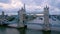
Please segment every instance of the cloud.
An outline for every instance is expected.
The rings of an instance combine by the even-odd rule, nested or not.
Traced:
[[[48,10],[50,10],[50,14],[59,14],[60,12],[60,0],[10,0],[4,1],[6,0],[0,0],[0,8],[1,6],[0,10],[3,9],[1,10],[5,10],[5,12],[9,12],[14,13],[14,10],[16,13],[19,9],[19,8],[23,7],[24,2],[26,5],[26,12],[30,12],[28,11],[33,12],[37,12],[35,11],[39,12],[42,12],[44,7],[47,5],[47,7],[48,5],[50,9]]]
[[[17,8],[22,6],[22,3],[16,0],[11,0],[11,3],[10,4],[0,3],[0,6],[3,6],[4,9],[8,9],[11,8],[12,9]]]
[[[51,4],[52,6],[60,8],[60,4],[59,6],[60,2],[60,0],[51,0],[50,2],[50,6]]]
[[[5,11],[6,13],[9,13],[10,12],[10,13],[14,13],[14,11],[16,12],[16,11],[18,11],[19,8],[21,8],[23,5],[20,1],[17,0],[11,0],[11,3],[8,4],[8,3],[2,3],[0,2],[0,6],[1,8],[0,8],[0,13],[1,11]],[[1,10],[2,9],[2,10]]]

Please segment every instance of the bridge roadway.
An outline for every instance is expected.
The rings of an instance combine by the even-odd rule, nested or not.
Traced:
[[[35,25],[39,25],[43,26],[45,24],[35,23],[25,23],[25,25],[30,24]]]

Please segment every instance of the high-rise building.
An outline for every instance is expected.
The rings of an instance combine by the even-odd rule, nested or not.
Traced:
[[[4,17],[4,11],[2,11],[2,17]]]

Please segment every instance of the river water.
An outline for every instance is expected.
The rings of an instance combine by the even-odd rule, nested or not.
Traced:
[[[28,29],[23,29],[25,28],[21,29],[11,28],[4,27],[0,27],[0,34],[60,34],[60,32],[58,31],[54,31],[48,32],[44,32],[40,30]]]

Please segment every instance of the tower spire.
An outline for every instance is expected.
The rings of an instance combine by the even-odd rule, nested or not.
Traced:
[[[47,4],[46,7],[47,9]]]
[[[24,4],[24,11],[25,9],[25,2]]]
[[[25,8],[25,3],[24,5],[24,10]]]
[[[46,9],[47,7],[49,9],[48,5],[46,5]]]

